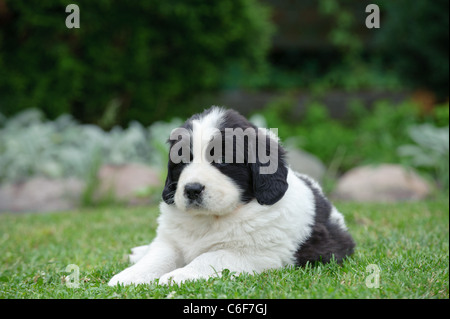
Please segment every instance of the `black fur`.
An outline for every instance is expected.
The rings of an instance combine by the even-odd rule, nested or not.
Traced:
[[[269,165],[260,162],[256,155],[256,163],[249,162],[249,151],[254,150],[258,155],[258,128],[237,112],[232,110],[227,110],[224,117],[224,120],[220,129],[222,133],[223,138],[225,138],[225,128],[231,128],[233,129],[240,128],[244,131],[249,128],[254,130],[256,145],[249,145],[248,139],[244,139],[244,148],[247,152],[244,154],[245,162],[242,164],[236,163],[236,140],[230,141],[223,140],[224,147],[228,143],[233,143],[233,165],[219,165],[218,168],[226,175],[233,179],[242,191],[242,201],[247,202],[255,198],[262,205],[272,205],[281,199],[288,188],[287,180],[287,172],[288,172],[284,158],[285,152],[279,144],[266,137],[266,155],[270,156],[273,150],[277,149],[277,158],[270,157],[270,161],[277,161],[278,165],[276,173],[270,174],[260,174],[260,168]]]
[[[299,176],[300,179],[306,183],[313,193],[315,202],[315,218],[311,236],[301,245],[295,254],[297,266],[305,266],[307,262],[313,264],[317,262],[322,262],[326,263],[330,261],[334,258],[337,263],[341,263],[344,258],[352,254],[355,246],[355,244],[350,234],[342,229],[337,225],[331,222],[329,218],[331,213],[332,207],[330,203],[322,193],[318,189],[314,187],[308,179]]]
[[[168,170],[164,188],[162,194],[162,199],[168,204],[174,204],[174,197],[177,185],[178,180],[181,172],[189,161],[192,161],[192,151],[190,159],[180,163],[174,163],[169,156],[168,165]],[[192,130],[192,121],[199,118],[201,114],[195,114],[183,124],[184,125],[180,127],[188,130]],[[177,141],[168,139],[167,142],[170,146],[169,151]],[[212,110],[210,109],[204,112],[205,115],[209,113]],[[192,148],[192,140],[191,142],[190,149]]]
[[[260,174],[260,169],[265,166],[269,166],[266,164],[262,164],[258,158],[256,163],[250,165],[253,176],[253,188],[255,193],[255,197],[260,205],[272,205],[281,199],[284,195],[288,188],[287,177],[288,171],[285,159],[285,152],[278,143],[267,137],[266,148],[266,155],[270,155],[270,162],[277,161],[278,165],[276,172],[272,174]],[[269,149],[273,149],[278,148],[277,158],[273,158],[273,154],[269,154]]]

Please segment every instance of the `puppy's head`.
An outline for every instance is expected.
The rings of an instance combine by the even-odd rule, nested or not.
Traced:
[[[168,167],[168,173],[163,194],[163,199],[167,204],[176,206],[179,210],[195,214],[223,215],[233,212],[237,207],[256,199],[260,205],[272,205],[282,198],[288,187],[287,180],[287,168],[284,158],[285,152],[279,144],[276,136],[265,129],[258,129],[237,112],[217,107],[213,107],[201,113],[193,116],[181,127],[173,131],[169,139],[170,147]]]

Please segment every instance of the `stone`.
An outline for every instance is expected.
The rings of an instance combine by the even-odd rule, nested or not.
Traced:
[[[138,192],[149,187],[160,187],[162,183],[158,172],[154,168],[141,164],[131,163],[118,165],[106,164],[101,166],[98,173],[99,185],[96,197],[99,198],[109,198],[111,197],[116,200],[125,202],[132,205],[139,204],[146,204],[149,200],[141,197],[137,195]]]
[[[11,183],[0,185],[0,212],[39,212],[62,211],[74,209],[80,206],[80,197],[85,187],[85,183],[75,178],[61,179],[53,179],[42,177],[34,177],[23,182],[15,183]]]
[[[287,154],[286,158],[287,162],[294,171],[310,176],[318,182],[321,183],[326,171],[325,165],[314,155],[300,149],[295,148],[291,147],[286,147]]]
[[[432,189],[428,182],[421,177],[411,169],[407,169],[400,165],[394,164],[382,164],[377,166],[363,166],[352,169],[343,175],[338,181],[337,186],[331,197],[336,199],[347,200],[362,202],[384,202],[411,201],[424,199],[430,194]]]

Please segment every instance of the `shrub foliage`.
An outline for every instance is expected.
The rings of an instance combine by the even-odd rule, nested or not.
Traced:
[[[81,122],[99,123],[102,114],[113,118],[116,124],[128,123],[132,119],[138,119],[144,124],[167,118],[174,114],[181,116],[191,114],[187,101],[196,94],[219,87],[223,71],[233,63],[256,73],[263,69],[272,29],[268,10],[256,0],[232,0],[210,1],[186,0],[162,1],[123,1],[103,0],[93,1],[83,0],[77,1],[80,11],[80,29],[68,29],[65,24],[67,0],[44,1],[4,0],[0,12],[0,112],[8,116],[26,108],[37,108],[43,110],[46,116],[53,118],[65,113],[73,114]]]

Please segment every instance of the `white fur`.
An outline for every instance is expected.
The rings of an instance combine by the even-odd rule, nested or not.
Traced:
[[[219,170],[208,163],[203,162],[198,164],[194,162],[187,166],[181,173],[177,186],[177,190],[175,194],[175,204],[179,209],[184,211],[187,210],[194,214],[205,214],[220,215],[227,214],[235,210],[240,202],[240,193],[231,179],[223,175]],[[203,205],[206,209],[187,209],[187,199],[183,196],[183,191],[187,183],[194,183],[196,182],[205,186],[203,197]]]
[[[199,163],[208,162],[205,157],[206,153],[205,150],[209,143],[213,135],[217,132],[222,120],[224,110],[221,108],[213,107],[208,115],[192,122],[193,129],[192,130],[193,154],[193,163]]]
[[[129,259],[137,263],[112,278],[108,285],[148,283],[158,278],[160,284],[179,283],[189,280],[219,276],[224,268],[238,274],[242,272],[257,273],[267,269],[278,268],[294,264],[294,253],[298,248],[310,235],[314,217],[314,204],[312,191],[289,169],[288,178],[289,188],[283,198],[272,206],[263,206],[254,201],[239,207],[232,212],[223,216],[192,214],[162,202],[160,206],[161,212],[157,236],[151,245],[136,247]]]

